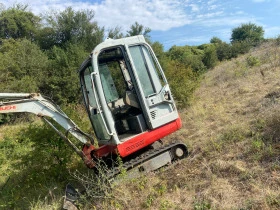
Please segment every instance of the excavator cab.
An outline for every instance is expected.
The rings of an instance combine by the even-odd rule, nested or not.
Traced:
[[[89,58],[83,63],[79,71],[82,91],[87,112],[100,145],[118,145],[123,143],[142,133],[155,130],[160,127],[170,123],[179,118],[168,84],[162,69],[152,49],[146,42],[143,36],[130,37],[116,40],[108,39],[96,47]]]

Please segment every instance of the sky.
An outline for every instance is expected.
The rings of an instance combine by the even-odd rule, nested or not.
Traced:
[[[119,26],[125,33],[133,23],[137,22],[152,30],[150,34],[152,41],[158,41],[164,45],[165,50],[168,50],[171,46],[198,45],[210,42],[211,38],[215,36],[228,43],[230,42],[231,33],[233,29],[247,23],[252,23],[258,26],[262,26],[265,32],[264,38],[274,38],[280,35],[280,0],[43,0],[39,1],[33,0],[6,0],[4,1],[0,0],[0,9],[6,9],[18,3],[28,5],[30,10],[37,15],[41,15],[53,11],[61,11],[70,6],[75,10],[85,10],[89,9],[95,12],[94,20],[98,22],[99,26],[103,26],[107,29]]]

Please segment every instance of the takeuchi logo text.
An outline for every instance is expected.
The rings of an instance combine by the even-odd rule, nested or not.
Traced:
[[[2,106],[0,107],[0,111],[4,111],[15,110],[16,108],[16,106],[14,105],[9,105],[7,106]]]
[[[140,140],[142,141],[137,142],[134,144],[127,147],[126,148],[126,152],[129,152],[137,150],[137,148],[141,147],[145,144],[144,140]]]

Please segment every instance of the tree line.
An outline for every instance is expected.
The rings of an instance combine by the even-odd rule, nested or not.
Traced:
[[[250,48],[256,46],[264,40],[263,36],[264,30],[259,26],[252,23],[244,24],[232,30],[231,43],[226,43],[217,37],[213,37],[209,43],[196,46],[173,46],[165,52],[163,46],[160,42],[152,42],[149,36],[151,30],[136,22],[132,25],[128,31],[123,32],[120,26],[108,29],[102,26],[98,25],[94,18],[94,11],[90,10],[84,10],[76,11],[69,7],[61,12],[53,12],[40,17],[31,12],[26,5],[16,5],[10,8],[0,10],[0,92],[39,92],[50,97],[58,104],[77,103],[81,103],[81,97],[78,76],[76,72],[82,62],[89,54],[96,45],[103,41],[106,35],[110,38],[119,38],[136,35],[143,34],[154,50],[165,72],[179,106],[183,107],[189,104],[193,92],[199,84],[199,79],[202,74],[209,69],[213,68],[218,62],[236,57],[240,54],[248,52]]]

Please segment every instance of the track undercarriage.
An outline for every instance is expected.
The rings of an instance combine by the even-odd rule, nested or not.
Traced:
[[[140,151],[141,154],[134,155],[134,157],[127,158],[123,160],[122,164],[108,164],[112,166],[103,171],[97,171],[100,170],[104,170],[104,166],[97,167],[96,173],[104,173],[107,180],[112,182],[117,181],[120,174],[125,170],[125,178],[127,179],[136,178],[142,175],[147,173],[156,171],[163,167],[167,167],[180,160],[188,156],[188,152],[186,144],[175,142],[163,146],[160,140]],[[64,205],[64,209],[70,209],[69,206],[74,206],[75,201],[79,199],[80,194],[70,184],[66,186],[66,191]],[[110,160],[103,160],[102,163],[108,162]],[[119,162],[113,160],[114,163]]]
[[[124,162],[120,167],[116,167],[112,168],[112,169],[108,175],[109,178],[113,178],[115,177],[124,170],[128,172],[128,177],[133,178],[139,176],[144,173],[146,173],[160,169],[162,167],[167,166],[178,160],[185,158],[188,154],[187,147],[184,143],[175,142],[177,143],[172,143],[167,145],[154,147],[153,145],[148,149],[141,154]]]

